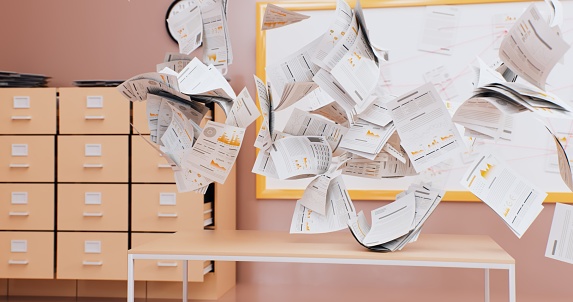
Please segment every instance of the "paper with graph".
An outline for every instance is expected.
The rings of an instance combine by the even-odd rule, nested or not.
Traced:
[[[208,121],[199,137],[193,146],[189,156],[185,157],[184,161],[186,166],[193,168],[198,172],[210,179],[219,183],[224,183],[230,172],[235,162],[242,144],[243,138],[245,133],[245,129],[212,121]]]
[[[437,164],[461,152],[463,145],[462,139],[449,114],[445,106],[431,82],[427,83],[387,103],[389,112],[392,117],[402,144],[415,169],[419,172]]]
[[[539,214],[543,208],[542,204],[547,194],[532,184],[515,172],[502,160],[491,154],[483,154],[474,162],[470,165],[468,170],[462,178],[461,183],[499,215],[514,233],[520,238]]]

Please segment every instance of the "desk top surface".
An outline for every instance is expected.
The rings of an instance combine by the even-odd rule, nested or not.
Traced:
[[[389,253],[381,253],[370,251],[360,245],[348,231],[324,234],[305,235],[282,232],[243,230],[199,230],[195,231],[181,231],[130,249],[129,254],[201,255],[218,256],[306,258],[357,259],[407,261],[429,261],[515,264],[515,260],[492,239],[488,236],[476,235],[421,234],[417,242],[408,244],[400,251]]]

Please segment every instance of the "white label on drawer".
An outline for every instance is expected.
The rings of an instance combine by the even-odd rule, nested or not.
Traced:
[[[101,156],[102,154],[102,145],[100,144],[85,144],[85,156]]]
[[[13,99],[13,108],[16,109],[25,109],[30,108],[30,97],[28,96],[14,96]]]
[[[11,240],[11,252],[14,253],[26,253],[27,251],[27,240]]]
[[[28,145],[26,144],[12,144],[12,156],[28,156]]]
[[[160,205],[176,205],[176,194],[174,193],[160,193],[159,202]]]
[[[11,192],[11,204],[27,204],[28,202],[28,192]]]
[[[101,205],[101,192],[85,192],[85,204],[88,205]]]
[[[103,108],[103,96],[87,96],[86,99],[86,107],[89,108]]]
[[[84,252],[87,253],[101,253],[101,241],[85,241],[84,246]]]

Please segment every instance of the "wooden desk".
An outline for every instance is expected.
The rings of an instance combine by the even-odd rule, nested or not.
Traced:
[[[358,244],[348,232],[313,235],[292,235],[284,232],[251,231],[243,230],[200,230],[196,231],[182,231],[168,235],[161,239],[128,250],[128,302],[134,302],[134,259],[183,260],[183,301],[187,301],[187,261],[192,260],[273,262],[355,264],[434,267],[476,268],[485,270],[485,302],[489,301],[489,269],[508,269],[509,287],[509,302],[516,302],[515,285],[515,260],[488,236],[474,235],[458,235],[422,234],[417,242],[409,244],[401,251],[390,253],[378,253],[367,250]]]

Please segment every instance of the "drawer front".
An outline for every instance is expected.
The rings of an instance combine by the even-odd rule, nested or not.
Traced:
[[[147,143],[143,138],[138,135],[132,135],[132,182],[139,183],[174,183],[174,176],[171,167],[167,162],[167,160],[160,155],[160,153]],[[149,140],[149,136],[144,136],[145,138]]]
[[[60,182],[128,182],[128,135],[124,136],[58,136],[58,177]]]
[[[0,182],[54,182],[54,143],[55,139],[54,136],[0,136]]]
[[[58,215],[58,230],[67,230],[71,231],[75,230],[92,231],[128,231],[128,184],[58,184],[58,195],[57,199]]]
[[[133,124],[136,129],[142,134],[149,134],[150,132],[148,124],[147,116],[146,107],[147,102],[143,101],[141,102],[132,102],[133,110]],[[134,129],[134,134],[137,133]]]
[[[135,260],[134,275],[135,280],[162,281],[182,281],[182,261],[170,260]],[[202,282],[204,279],[204,266],[210,263],[209,261],[188,261],[188,281],[193,282]],[[170,234],[148,233],[131,233],[131,246],[134,247],[159,239]]]
[[[119,93],[114,87],[98,88],[93,88],[74,87],[70,88],[59,88],[60,120],[60,134],[128,134],[130,130],[130,102]]]
[[[132,184],[132,231],[138,231],[173,232],[181,230],[196,229],[203,229],[203,195],[193,192],[177,193],[176,185],[172,184],[167,185],[157,184]]]
[[[20,278],[43,279],[53,279],[54,232],[0,232],[0,278]]]
[[[54,230],[54,184],[0,184],[0,223],[0,229],[7,230]]]
[[[57,118],[56,111],[56,88],[2,88],[0,91],[0,134],[56,134],[56,122]]]
[[[58,232],[57,237],[57,279],[64,279],[110,280],[123,280],[127,279],[127,255],[128,237],[127,233],[97,233],[93,232],[73,233]]]

